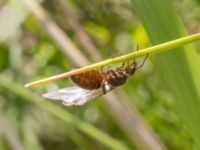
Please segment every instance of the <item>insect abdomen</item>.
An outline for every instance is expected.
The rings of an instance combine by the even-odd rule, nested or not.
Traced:
[[[83,73],[76,75],[70,77],[73,82],[77,85],[82,88],[91,90],[100,88],[101,86],[102,81],[102,77],[100,72],[96,70],[91,70],[91,71]]]

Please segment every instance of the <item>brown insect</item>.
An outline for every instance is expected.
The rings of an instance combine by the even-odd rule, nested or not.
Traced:
[[[140,66],[137,66],[137,62],[135,61],[129,64],[129,62],[125,68],[125,63],[123,63],[123,65],[119,67],[115,70],[108,70],[105,72],[100,71],[96,70],[91,70],[91,71],[76,75],[70,77],[73,82],[74,83],[80,87],[85,89],[92,90],[100,88],[102,88],[104,94],[108,93],[107,92],[106,89],[106,85],[109,84],[114,87],[122,85],[126,82],[127,78],[135,73],[135,71],[143,66],[148,56],[147,54],[143,62]]]
[[[75,86],[69,87],[52,92],[47,93],[43,95],[46,98],[57,100],[62,100],[64,104],[68,106],[71,105],[82,105],[94,98],[107,93],[116,87],[125,84],[126,81],[128,77],[133,75],[137,69],[141,68],[144,64],[148,56],[148,54],[147,54],[142,63],[138,66],[137,62],[135,60],[131,63],[127,63],[127,64],[123,63],[122,66],[118,67],[114,70],[101,71],[99,70],[93,70],[83,73],[75,75],[74,75],[70,77],[73,83],[77,85],[78,86]]]

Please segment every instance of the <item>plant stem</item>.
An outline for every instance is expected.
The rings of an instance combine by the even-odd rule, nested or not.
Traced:
[[[46,83],[63,78],[78,74],[85,72],[105,66],[115,63],[118,63],[126,61],[148,54],[153,54],[161,52],[185,45],[186,44],[200,40],[200,33],[196,33],[198,34],[195,34],[181,38],[171,41],[150,47],[139,51],[135,51],[128,54],[123,55],[118,57],[112,58],[96,63],[90,65],[77,69],[57,75],[43,79],[32,82],[26,84],[25,87],[30,87],[35,86]]]

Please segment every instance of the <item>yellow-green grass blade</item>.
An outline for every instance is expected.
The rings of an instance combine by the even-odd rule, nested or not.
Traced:
[[[155,61],[158,68],[162,73],[167,85],[171,91],[171,93],[175,95],[176,104],[180,111],[181,117],[186,121],[189,130],[191,134],[194,139],[199,150],[200,148],[200,68],[199,70],[200,64],[196,51],[190,46],[187,46],[183,48],[178,48],[174,51],[168,51],[158,55],[154,56]],[[133,10],[142,22],[151,42],[153,45],[164,42],[181,37],[186,33],[181,21],[178,17],[171,3],[171,1],[167,0],[132,0],[132,4]]]

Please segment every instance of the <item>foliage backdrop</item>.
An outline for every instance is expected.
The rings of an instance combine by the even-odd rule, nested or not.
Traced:
[[[199,90],[199,58],[198,49],[200,45],[196,43],[195,48],[191,46],[152,56],[148,60],[144,67],[128,80],[125,86],[121,87],[113,93],[121,101],[131,106],[131,112],[141,113],[133,125],[127,122],[130,128],[135,128],[135,134],[120,122],[119,114],[111,113],[113,109],[109,107],[103,98],[99,98],[81,107],[66,107],[59,103],[52,101],[45,101],[39,96],[46,91],[71,85],[69,80],[65,79],[33,89],[26,89],[22,86],[27,82],[70,70],[78,66],[83,55],[91,63],[135,50],[138,44],[140,49],[159,43],[168,41],[185,35],[199,32],[199,1],[179,0],[151,0],[147,1],[143,0],[122,1],[112,0],[94,1],[90,0],[86,1],[77,0],[73,1],[57,0],[43,1],[40,6],[57,25],[80,50],[81,55],[74,58],[75,50],[68,52],[56,41],[54,35],[49,32],[45,22],[40,22],[36,14],[42,14],[36,6],[32,11],[29,4],[14,0],[6,1],[0,1],[0,120],[0,149],[31,149],[35,150],[74,149],[142,149],[146,142],[136,138],[142,136],[149,142],[153,140],[143,134],[140,127],[136,128],[138,122],[151,129],[147,131],[157,143],[161,149],[184,150],[189,150],[200,143],[199,113]],[[121,113],[124,119],[120,121],[126,123],[126,116],[132,117],[125,108]],[[118,96],[121,91],[125,91],[122,95]],[[119,64],[111,66],[113,68]],[[128,102],[124,101],[128,97]]]

